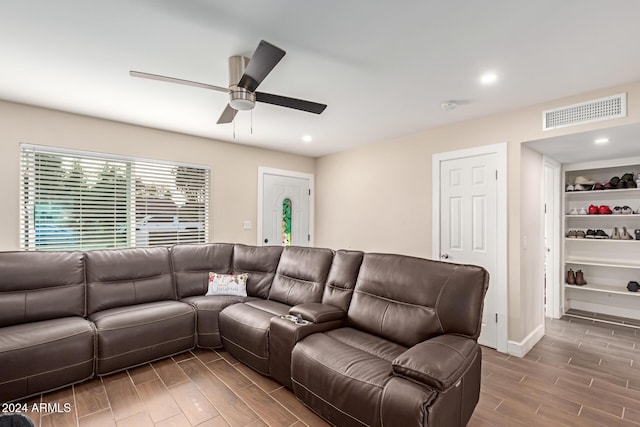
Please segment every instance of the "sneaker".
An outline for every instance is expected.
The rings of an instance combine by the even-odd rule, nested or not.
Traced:
[[[627,181],[627,188],[636,188],[638,187],[636,181]]]
[[[574,186],[570,184],[570,185],[567,186],[566,191],[566,192],[570,192],[574,191]]]
[[[568,238],[577,238],[577,234],[576,230],[569,230],[569,231],[566,236]]]
[[[588,214],[591,215],[595,214],[599,214],[599,210],[598,206],[594,205],[590,205],[588,209]]]
[[[590,229],[588,231],[587,229],[586,235],[585,237],[589,239],[592,238],[596,238],[596,232],[594,230]]]
[[[616,206],[615,208],[614,206],[613,213],[614,215],[618,215],[622,214],[622,208],[620,206]]]
[[[609,182],[608,182],[604,184],[603,189],[604,190],[609,190],[613,188],[615,188],[615,186],[611,186],[613,185]]]
[[[569,213],[569,215],[578,215],[578,209],[576,208],[572,208]]]
[[[604,189],[604,185],[601,183],[595,183],[592,189],[595,190],[602,190]]]
[[[609,185],[610,183],[612,188],[616,188],[619,182],[620,182],[620,178],[616,176],[615,176],[610,179],[609,183]]]
[[[586,215],[588,214],[586,208],[583,207],[578,210],[578,215]]]
[[[633,173],[625,173],[620,179],[627,182],[634,181],[634,177]]]
[[[577,231],[576,232],[576,238],[581,239],[585,238],[586,235],[584,230],[579,230]]]
[[[575,184],[574,187],[574,191],[585,191],[585,187],[583,185],[579,184]]]
[[[624,214],[633,214],[633,210],[628,206],[623,206],[621,209],[621,213]]]
[[[601,229],[600,229],[595,232],[595,238],[598,239],[609,239],[609,235]]]
[[[603,205],[599,207],[599,214],[612,214],[612,212],[609,206]]]

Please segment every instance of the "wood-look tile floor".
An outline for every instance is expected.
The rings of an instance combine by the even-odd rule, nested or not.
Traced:
[[[567,318],[563,320],[547,320],[545,337],[522,359],[483,348],[482,384],[480,400],[468,426],[640,426],[640,329],[599,323],[583,319]],[[33,403],[70,404],[72,410],[52,413],[28,413],[36,426],[163,426],[327,426],[324,422],[297,400],[292,393],[275,382],[254,372],[223,351],[207,351],[199,349],[157,362],[40,396],[27,402],[30,408]]]

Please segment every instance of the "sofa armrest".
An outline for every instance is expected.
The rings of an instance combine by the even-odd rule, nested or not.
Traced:
[[[466,337],[445,334],[417,344],[398,356],[392,363],[392,368],[395,375],[425,384],[440,391],[445,391],[456,384],[472,363],[476,356],[478,345],[476,341]]]
[[[306,303],[294,306],[289,309],[289,314],[296,316],[299,315],[305,320],[315,323],[321,323],[345,319],[346,312],[339,308],[328,304],[314,303]]]

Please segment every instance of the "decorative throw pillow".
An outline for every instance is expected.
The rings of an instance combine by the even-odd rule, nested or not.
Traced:
[[[209,277],[208,291],[205,295],[225,295],[240,296],[247,297],[246,284],[248,277],[247,273],[232,275],[221,274],[210,272]]]

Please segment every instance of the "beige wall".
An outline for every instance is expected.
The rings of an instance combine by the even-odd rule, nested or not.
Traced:
[[[0,212],[0,250],[19,250],[18,214],[19,210],[19,143],[26,143],[189,163],[210,166],[211,172],[210,211],[211,240],[256,244],[257,198],[257,166],[264,166],[308,173],[315,173],[315,159],[184,135],[12,103],[0,101],[0,198],[2,205]],[[252,220],[253,230],[243,230],[243,220]]]
[[[543,159],[542,155],[524,145],[521,148],[521,183],[520,187],[521,201],[521,211],[520,274],[520,287],[519,298],[510,298],[510,307],[519,307],[513,310],[513,317],[519,316],[519,321],[513,324],[513,335],[525,337],[544,321],[544,230],[543,226],[544,212]]]
[[[532,107],[429,130],[392,140],[380,142],[345,152],[319,158],[316,165],[316,245],[334,248],[350,248],[368,251],[384,251],[431,257],[431,218],[432,214],[431,167],[432,154],[503,142],[508,142],[508,244],[509,340],[522,341],[542,320],[523,308],[524,300],[530,292],[538,292],[537,288],[521,281],[521,183],[526,175],[521,175],[523,164],[521,157],[521,143],[528,141],[602,128],[640,122],[640,81],[623,86],[601,90]],[[614,120],[543,132],[541,114],[543,110],[622,92],[628,92],[628,117]]]

